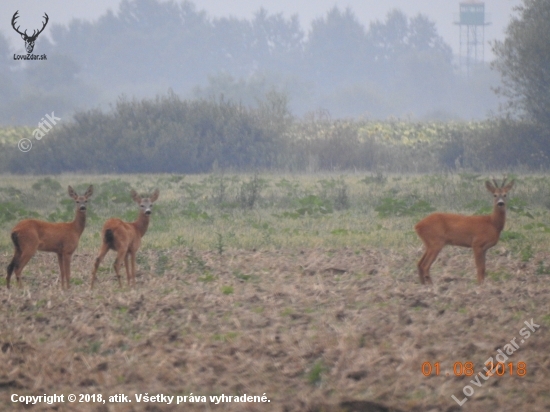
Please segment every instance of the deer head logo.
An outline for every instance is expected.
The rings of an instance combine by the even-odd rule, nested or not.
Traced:
[[[32,53],[34,48],[35,42],[39,34],[43,31],[47,24],[49,20],[48,14],[44,13],[45,22],[43,23],[43,27],[37,32],[33,29],[33,34],[30,36],[27,35],[27,30],[24,32],[19,31],[19,26],[15,27],[16,21],[18,17],[18,11],[16,11],[12,18],[12,26],[17,33],[19,33],[25,42],[25,46],[28,53]]]

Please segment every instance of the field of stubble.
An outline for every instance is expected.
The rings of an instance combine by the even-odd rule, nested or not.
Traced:
[[[38,252],[23,272],[23,288],[6,289],[4,277],[0,281],[0,410],[27,409],[11,400],[12,395],[101,394],[105,402],[37,404],[31,410],[86,411],[385,411],[546,411],[550,409],[550,273],[548,189],[545,176],[517,177],[506,228],[498,245],[487,254],[487,283],[478,287],[470,249],[445,248],[432,268],[433,287],[420,286],[415,265],[423,250],[411,226],[432,209],[469,213],[484,212],[492,200],[483,187],[483,176],[348,176],[204,176],[200,177],[156,176],[147,178],[120,176],[3,177],[0,187],[0,265],[5,268],[12,256],[9,229],[26,214],[57,221],[72,219],[72,201],[67,202],[66,187],[70,183],[80,192],[91,182],[95,188],[88,210],[88,224],[72,262],[71,291],[61,292],[56,256]],[[89,291],[90,272],[100,244],[99,232],[104,219],[113,216],[135,219],[137,207],[122,193],[131,186],[144,194],[159,186],[161,194],[139,254],[136,289],[119,288],[112,268],[113,252],[104,261],[95,290]],[[473,362],[475,374],[514,337],[519,347],[506,361],[506,374],[471,383],[475,376],[454,376],[455,363]],[[231,396],[266,396],[270,403],[218,403],[209,399],[223,394]],[[174,396],[174,404],[137,402],[135,394]],[[520,331],[530,319],[540,327],[521,343]],[[423,376],[422,363],[440,364],[440,375]],[[132,403],[109,403],[108,396],[126,394]],[[461,408],[451,397],[463,400],[466,384],[474,391]],[[517,376],[520,361],[526,364],[525,376]],[[187,402],[174,406],[177,396],[187,397]]]

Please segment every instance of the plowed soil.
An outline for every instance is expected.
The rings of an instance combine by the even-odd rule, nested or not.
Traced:
[[[449,248],[444,250],[432,268],[433,287],[420,285],[414,266],[421,253],[419,247],[398,253],[382,249],[226,250],[222,253],[173,248],[160,260],[153,250],[140,250],[141,261],[162,262],[163,267],[139,265],[136,288],[119,288],[110,266],[112,258],[105,261],[95,290],[88,290],[94,251],[81,251],[72,258],[73,285],[70,291],[61,292],[56,255],[38,253],[24,271],[23,288],[0,289],[0,410],[23,410],[24,404],[11,402],[11,395],[65,394],[65,403],[33,405],[32,411],[189,411],[550,411],[550,278],[535,265],[549,256],[536,256],[527,263],[514,259],[504,248],[497,247],[488,255],[488,269],[507,276],[488,278],[483,286],[477,286],[471,250]],[[465,362],[471,362],[477,375],[486,360],[497,355],[514,337],[519,347],[506,361],[506,374],[479,380],[480,386],[471,383],[475,376],[455,376]],[[181,405],[137,402],[135,394],[188,396]],[[210,396],[266,396],[270,403],[212,403]],[[67,403],[67,394],[101,394],[105,402]],[[423,362],[439,363],[440,373],[425,377],[422,372]],[[524,340],[519,331],[532,321],[540,326]],[[475,391],[460,408],[451,395],[462,401],[466,384]],[[116,394],[125,394],[132,403],[116,403],[107,399]],[[12,255],[3,252],[0,262],[5,269]],[[518,362],[526,363],[526,376],[518,376]],[[189,401],[197,395],[199,402]]]

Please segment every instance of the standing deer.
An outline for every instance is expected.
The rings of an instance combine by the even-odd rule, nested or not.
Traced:
[[[515,185],[513,180],[505,186],[506,178],[504,178],[501,186],[493,179],[494,186],[489,180],[485,182],[486,189],[494,195],[493,210],[492,215],[473,216],[445,213],[433,213],[416,224],[415,231],[424,243],[426,250],[417,265],[421,283],[432,283],[429,272],[431,266],[444,246],[448,245],[468,247],[473,249],[477,271],[478,284],[483,283],[485,275],[485,262],[487,250],[497,244],[500,234],[504,227],[506,215],[506,199],[507,193]]]
[[[113,250],[118,253],[113,266],[117,276],[120,288],[122,285],[120,273],[119,271],[123,260],[126,270],[128,285],[135,285],[136,263],[135,265],[136,255],[141,243],[141,239],[147,231],[153,204],[158,199],[159,191],[157,188],[150,197],[142,198],[132,189],[131,194],[132,198],[140,207],[139,217],[133,222],[125,222],[117,218],[112,218],[106,221],[102,230],[102,235],[103,243],[99,254],[95,261],[94,267],[92,275],[91,288],[93,288],[96,278],[96,273],[101,262],[109,250]],[[129,264],[129,258],[131,258],[131,271]]]
[[[15,271],[16,279],[19,287],[21,287],[21,273],[24,268],[36,251],[55,252],[58,257],[62,288],[68,289],[70,285],[70,264],[72,256],[78,245],[81,236],[85,228],[87,199],[93,194],[93,188],[91,184],[83,196],[79,196],[72,187],[68,185],[68,195],[74,199],[76,205],[75,216],[73,222],[59,223],[53,223],[32,219],[21,220],[11,231],[11,238],[15,248],[14,256],[7,268],[7,287],[10,288],[10,281],[11,275]]]

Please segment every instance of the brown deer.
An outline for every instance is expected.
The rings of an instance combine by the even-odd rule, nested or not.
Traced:
[[[7,287],[10,288],[10,281],[11,275],[15,271],[16,279],[19,287],[21,287],[21,274],[23,269],[37,251],[53,252],[57,254],[60,270],[62,288],[68,289],[70,285],[70,264],[72,256],[78,245],[81,236],[85,228],[87,200],[93,194],[93,187],[91,184],[83,196],[79,196],[72,187],[68,185],[68,193],[75,201],[76,207],[74,221],[64,223],[53,223],[32,219],[21,220],[11,231],[11,238],[15,248],[14,256],[7,268]]]
[[[112,218],[106,221],[102,230],[102,235],[103,243],[99,254],[95,261],[94,267],[92,275],[91,288],[93,289],[96,278],[96,273],[101,262],[109,250],[113,250],[118,253],[113,266],[117,276],[120,288],[122,286],[120,270],[123,259],[126,270],[128,285],[135,285],[136,263],[135,265],[136,255],[141,243],[141,239],[147,231],[153,204],[158,199],[159,191],[157,188],[150,197],[142,198],[133,190],[131,192],[132,199],[140,206],[139,217],[133,222],[125,222],[117,218]],[[129,258],[131,258],[131,269],[129,265]]]
[[[415,231],[424,243],[426,250],[417,265],[421,283],[432,283],[429,272],[431,266],[444,246],[449,245],[473,248],[477,273],[478,283],[483,283],[485,275],[485,260],[487,250],[497,244],[500,234],[504,227],[506,215],[506,200],[507,192],[511,190],[514,184],[513,180],[505,186],[506,178],[504,178],[501,186],[493,179],[494,186],[490,181],[486,181],[485,186],[494,196],[492,215],[466,216],[458,214],[442,213],[434,213],[426,217],[415,225]]]

